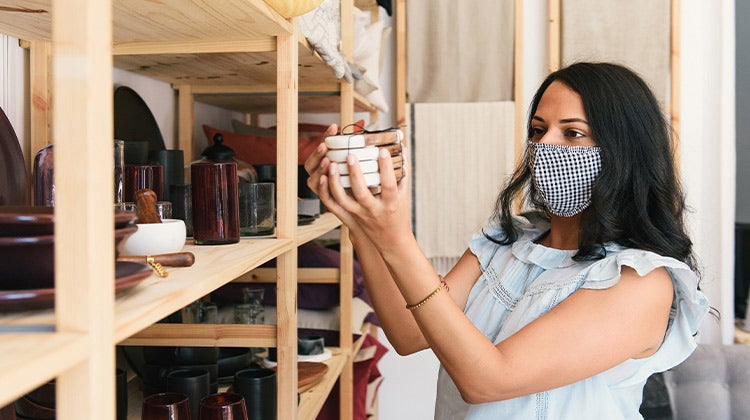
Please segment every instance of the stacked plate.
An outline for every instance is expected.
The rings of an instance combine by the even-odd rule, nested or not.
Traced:
[[[348,166],[346,160],[348,155],[355,155],[358,159],[367,187],[380,187],[380,180],[378,160],[380,149],[388,150],[393,160],[396,179],[400,180],[403,176],[403,142],[403,132],[396,129],[385,131],[335,135],[326,137],[325,142],[329,150],[326,155],[330,160],[338,165],[341,183],[344,188],[351,188]]]
[[[0,206],[0,312],[52,307],[54,301],[54,207],[14,206]],[[150,268],[146,265],[135,263],[122,264],[118,262],[115,268],[116,274],[115,285],[116,290],[132,286],[150,274]],[[114,237],[116,247],[121,241],[135,232],[138,227],[134,225],[135,213],[119,212],[115,214]]]

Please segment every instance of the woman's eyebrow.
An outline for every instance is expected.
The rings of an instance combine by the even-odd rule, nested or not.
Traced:
[[[589,125],[589,124],[586,120],[579,118],[569,118],[565,119],[561,119],[560,122],[561,123],[571,123],[578,122],[583,123],[587,125]]]
[[[565,119],[561,119],[559,122],[563,124],[578,122],[583,123],[587,125],[589,125],[589,124],[585,119],[577,118],[567,118]],[[544,123],[545,121],[543,118],[535,115],[531,119],[536,120]]]

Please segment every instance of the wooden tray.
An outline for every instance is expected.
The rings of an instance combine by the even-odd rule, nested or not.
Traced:
[[[308,390],[320,381],[327,372],[329,368],[328,365],[320,362],[298,362],[298,392],[302,393]]]
[[[298,362],[298,393],[303,393],[311,388],[320,381],[327,372],[329,368],[327,364],[319,362]],[[276,370],[276,366],[271,369]]]

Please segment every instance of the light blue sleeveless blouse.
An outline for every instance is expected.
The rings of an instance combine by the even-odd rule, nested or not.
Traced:
[[[546,225],[535,226],[520,217],[523,229],[520,238],[509,247],[490,242],[481,232],[474,234],[469,246],[480,262],[482,274],[470,292],[464,312],[478,329],[496,345],[551,309],[580,288],[597,289],[609,288],[619,281],[622,266],[632,267],[642,276],[659,267],[665,267],[672,277],[675,293],[669,324],[663,344],[654,355],[643,359],[630,359],[615,367],[589,378],[560,388],[508,400],[474,405],[465,403],[447,372],[441,367],[439,372],[435,416],[439,420],[473,419],[576,420],[594,420],[641,419],[639,412],[645,382],[652,373],[668,370],[685,360],[696,347],[694,336],[709,307],[707,299],[697,288],[698,277],[682,262],[650,252],[627,248],[611,243],[605,245],[607,253],[603,260],[577,262],[572,259],[576,251],[556,250],[533,242],[549,229]],[[498,227],[485,226],[485,232],[497,238],[501,231]]]

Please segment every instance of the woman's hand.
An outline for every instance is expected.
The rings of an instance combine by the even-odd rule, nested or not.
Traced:
[[[325,143],[321,142],[313,152],[306,160],[304,164],[305,169],[309,176],[307,183],[308,187],[320,197],[319,187],[320,189],[320,176],[326,174],[331,160],[325,157],[328,150]],[[338,128],[336,124],[331,124],[325,131],[323,135],[325,137],[338,134]]]
[[[387,149],[381,149],[378,159],[380,178],[380,194],[374,194],[366,184],[357,158],[353,154],[347,157],[351,189],[348,193],[341,185],[337,165],[327,165],[327,173],[319,175],[319,195],[329,209],[342,219],[351,229],[350,223],[362,230],[380,251],[397,249],[398,244],[412,236],[410,198],[410,176],[406,153],[402,153],[404,177],[399,181],[396,180],[392,159]]]
[[[330,197],[327,190],[328,186],[327,182],[323,183],[322,181],[327,178],[330,167],[334,167],[337,165],[331,165],[331,161],[326,156],[328,149],[324,141],[322,142],[306,160],[304,166],[306,171],[309,175],[307,182],[308,187],[315,192],[327,209],[338,217],[350,230],[352,234],[360,234],[361,232],[353,218],[346,214]],[[331,124],[324,133],[325,137],[338,134],[338,128],[336,124]]]

